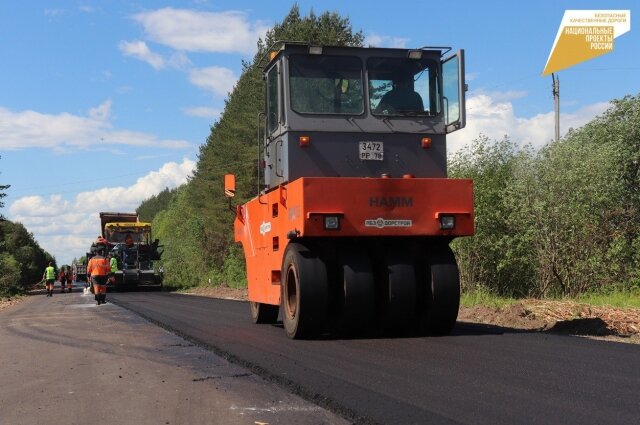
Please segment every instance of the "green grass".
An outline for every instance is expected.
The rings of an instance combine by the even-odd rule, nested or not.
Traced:
[[[572,298],[559,298],[554,300],[563,301],[572,301],[587,304],[594,306],[606,306],[620,308],[640,308],[640,290],[630,291],[617,290],[607,293],[593,293],[585,294]],[[479,289],[474,291],[462,293],[460,303],[462,307],[471,307],[480,305],[499,309],[518,302],[519,299],[503,297],[493,294],[483,289]]]
[[[640,291],[622,291],[618,290],[610,293],[604,294],[593,293],[580,295],[575,300],[575,301],[596,306],[607,306],[623,308],[640,308]]]
[[[502,297],[492,294],[488,291],[483,289],[478,289],[471,292],[466,292],[461,295],[460,305],[464,307],[471,307],[479,305],[496,308],[500,309],[504,307],[518,302],[518,299]]]

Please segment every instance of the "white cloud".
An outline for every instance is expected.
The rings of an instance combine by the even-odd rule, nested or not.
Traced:
[[[183,51],[175,52],[167,57],[151,51],[146,42],[137,40],[139,41],[121,41],[119,44],[119,50],[126,56],[130,56],[147,63],[157,70],[165,68],[168,66],[173,68],[180,69],[184,68],[192,64],[186,55]]]
[[[526,91],[510,90],[505,92],[493,91],[478,90],[471,93],[470,98],[476,97],[481,95],[485,95],[491,98],[493,102],[499,103],[512,100],[515,100],[526,97],[529,93]]]
[[[213,66],[215,67],[199,68],[192,69],[189,73],[189,81],[193,84],[201,88],[211,91],[214,95],[225,96],[230,92],[231,92],[237,80],[237,78],[230,69]]]
[[[467,123],[465,128],[449,135],[447,143],[449,152],[453,153],[474,140],[482,133],[491,139],[501,139],[506,135],[519,145],[530,144],[535,148],[541,147],[553,139],[555,132],[554,115],[553,111],[527,118],[517,117],[512,104],[509,100],[522,97],[520,92],[509,92],[501,94],[495,93],[491,94],[483,93],[471,96],[467,100]],[[562,136],[571,128],[578,128],[604,112],[610,105],[606,103],[596,103],[582,107],[573,113],[561,113],[560,124]]]
[[[65,14],[65,12],[63,9],[59,9],[53,8],[55,9],[50,9],[46,8],[48,9],[44,9],[44,15],[50,17],[59,17]]]
[[[186,115],[205,118],[209,118],[213,120],[218,119],[221,113],[219,109],[208,107],[188,107],[182,109]]]
[[[183,69],[191,65],[191,62],[186,54],[182,51],[178,51],[173,53],[166,61],[168,65],[174,68],[179,69]]]
[[[61,113],[56,115],[40,113],[32,110],[14,112],[0,106],[0,149],[13,150],[36,147],[54,149],[73,147],[78,148],[103,148],[108,144],[140,146],[150,146],[168,148],[189,148],[189,143],[183,140],[161,139],[154,135],[128,130],[115,130],[110,122],[111,110],[111,101],[106,101],[96,107],[91,109],[86,116],[80,116],[67,113]]]
[[[235,11],[219,12],[204,12],[166,7],[158,10],[136,14],[132,18],[142,25],[147,36],[152,41],[180,50],[194,52],[203,52],[240,53],[251,54],[255,52],[258,38],[263,37],[269,27],[261,22],[250,23],[244,13]]]
[[[471,72],[465,71],[465,80],[468,82],[476,80],[479,76],[480,74],[477,72]]]
[[[143,61],[151,65],[155,69],[161,69],[165,67],[165,61],[162,56],[151,51],[144,41],[134,41],[130,42],[124,41],[119,42],[119,50],[126,56],[130,56]]]
[[[60,210],[65,210],[69,208],[69,202],[62,199],[62,195],[50,195],[47,200],[39,196],[29,196],[21,198],[13,203],[9,209],[12,214],[23,212],[29,212],[32,216],[40,219],[53,217],[59,214]],[[44,220],[39,220],[38,223],[46,224]]]
[[[22,197],[13,202],[9,207],[9,220],[21,222],[28,229],[43,248],[56,257],[58,264],[69,264],[73,257],[80,257],[86,252],[92,242],[100,232],[99,211],[117,211],[126,212],[135,211],[142,201],[158,193],[166,188],[174,188],[186,182],[196,166],[195,160],[185,159],[181,163],[171,162],[164,164],[161,168],[142,177],[129,187],[108,187],[77,194],[74,200],[66,200],[60,195]]]
[[[152,172],[143,177],[139,178],[133,186],[125,187],[116,187],[99,189],[94,191],[81,193],[76,196],[76,209],[83,212],[113,210],[117,211],[123,208],[128,209],[135,209],[139,205],[141,201],[161,191],[166,187],[175,187],[185,182],[188,175],[192,172],[195,167],[195,162],[190,160],[185,159],[181,164],[171,162],[164,165],[160,170]]]
[[[406,45],[409,40],[408,38],[395,37],[382,35],[371,33],[366,36],[364,42],[364,46],[377,47],[404,48],[406,48]]]

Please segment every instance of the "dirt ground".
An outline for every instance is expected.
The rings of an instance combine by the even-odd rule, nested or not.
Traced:
[[[488,324],[502,327],[532,331],[549,332],[640,344],[640,309],[631,308],[627,309],[589,305],[570,301],[558,301],[528,299],[500,308],[483,306],[461,307],[458,317],[459,321]],[[226,299],[247,300],[247,290],[232,288],[225,286],[194,288],[181,293]],[[24,297],[12,298],[0,298],[0,310],[10,307],[20,302]]]
[[[462,307],[459,313],[458,320],[462,321],[489,324],[504,327],[535,331],[541,331],[573,335],[640,344],[640,309],[632,308],[619,308],[604,306],[593,306],[588,304],[566,301],[525,299],[513,304],[500,308],[481,306],[476,306],[469,308]]]
[[[6,308],[12,307],[13,306],[19,303],[23,298],[21,296],[20,298],[14,297],[10,297],[8,298],[0,298],[0,311]]]

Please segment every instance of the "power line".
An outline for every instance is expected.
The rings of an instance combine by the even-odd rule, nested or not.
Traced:
[[[136,173],[129,173],[116,176],[111,176],[104,178],[77,181],[60,184],[39,186],[35,186],[27,188],[21,188],[17,190],[10,189],[7,193],[7,198],[20,197],[19,194],[27,191],[31,189],[47,188],[51,187],[68,186],[80,183],[90,183],[108,180],[109,181],[119,177],[124,177],[138,174]],[[65,194],[76,193],[101,189],[103,188],[94,189],[94,188],[89,187],[87,188],[77,188],[60,191],[44,192],[46,193],[39,192],[20,196],[37,196],[46,197],[48,196]],[[208,168],[207,171],[220,172],[228,170],[232,167],[245,164],[249,161],[245,160],[237,160],[239,161],[227,162],[224,164],[217,164],[216,166]],[[213,182],[205,182],[208,183],[215,183]],[[222,188],[223,183],[220,184]],[[158,171],[152,171],[149,173]],[[17,191],[18,197],[16,194]]]
[[[27,187],[23,187],[17,190],[18,192],[53,187],[67,186],[77,184],[99,182],[99,181],[112,180],[118,178],[139,174],[134,172],[129,173],[101,178],[93,179],[87,179],[74,181],[55,184],[46,185],[42,185]]]

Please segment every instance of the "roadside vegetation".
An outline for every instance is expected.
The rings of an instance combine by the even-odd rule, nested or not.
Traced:
[[[622,309],[640,309],[640,290],[632,290],[626,291],[617,290],[607,293],[589,293],[581,294],[575,297],[569,297],[545,298],[556,302],[573,301],[594,306],[610,307]],[[507,297],[494,294],[482,289],[463,292],[461,296],[460,304],[462,307],[471,308],[477,306],[484,306],[500,310],[515,304],[524,299],[532,299],[530,298],[519,298]]]
[[[7,220],[0,213],[0,298],[16,295],[24,292],[35,283],[40,281],[45,268],[52,259],[51,255],[44,251],[21,223],[15,223]],[[2,200],[6,195],[6,191],[11,185],[0,185],[0,208],[4,207]]]
[[[469,308],[480,305],[498,309],[501,309],[517,302],[517,299],[509,297],[498,296],[486,290],[486,289],[479,288],[472,291],[466,291],[461,294],[460,302],[460,306]]]
[[[16,223],[0,218],[0,297],[5,297],[23,293],[34,284],[40,281],[45,268],[51,260],[55,263],[50,254],[44,251],[21,223]]]
[[[508,138],[492,140],[480,135],[463,150],[451,156],[449,168],[451,177],[474,179],[477,235],[456,240],[452,245],[459,261],[464,305],[483,303],[498,306],[526,298],[564,299],[568,297],[606,303],[639,298],[640,288],[640,96],[629,96],[611,101],[610,109],[581,128],[570,130],[561,141],[548,143],[543,148],[523,147]],[[363,42],[362,32],[353,32],[349,20],[332,13],[302,17],[295,5],[284,20],[258,41],[258,50],[252,61],[243,63],[242,75],[227,100],[224,112],[200,149],[196,170],[189,182],[176,190],[166,191],[142,203],[138,211],[144,220],[153,220],[154,230],[164,246],[163,264],[166,286],[178,289],[196,286],[225,286],[240,288],[246,285],[243,256],[240,247],[233,242],[233,214],[223,193],[223,175],[232,172],[237,176],[237,192],[233,202],[239,205],[257,194],[257,154],[258,114],[263,108],[262,65],[268,47],[277,40],[295,40],[321,44],[361,46]]]
[[[473,178],[475,191],[476,233],[474,237],[457,239],[453,244],[459,263],[464,292],[483,291],[503,297],[559,298],[584,296],[590,294],[632,293],[640,290],[640,96],[629,96],[613,101],[607,111],[581,128],[571,130],[559,142],[551,142],[535,152],[531,147],[520,148],[508,138],[494,141],[481,136],[450,159],[451,176]]]
[[[579,295],[576,299],[577,302],[585,303],[590,305],[599,306],[607,306],[619,308],[631,308],[640,309],[640,290],[635,289],[630,291],[615,291],[608,293],[588,293]]]
[[[156,215],[160,212],[168,208],[178,189],[176,188],[172,189],[166,188],[156,195],[154,195],[149,198],[144,200],[136,210],[140,221],[145,222],[152,222]]]

